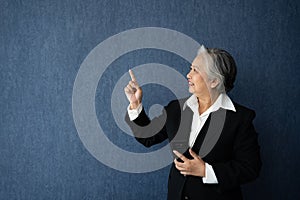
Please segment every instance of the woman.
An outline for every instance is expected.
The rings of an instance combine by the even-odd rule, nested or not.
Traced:
[[[125,88],[125,93],[130,103],[126,120],[138,141],[148,147],[168,139],[176,157],[170,171],[168,187],[168,200],[193,199],[216,199],[227,200],[242,199],[240,185],[253,180],[258,177],[261,164],[257,135],[252,122],[255,116],[255,112],[231,101],[227,94],[233,87],[236,75],[236,63],[230,54],[223,50],[214,48],[210,49],[202,46],[193,62],[187,75],[189,86],[189,92],[193,94],[189,98],[172,101],[165,107],[164,113],[160,116],[151,120],[146,115],[142,105],[142,90],[139,86],[132,71],[129,71],[132,79]]]

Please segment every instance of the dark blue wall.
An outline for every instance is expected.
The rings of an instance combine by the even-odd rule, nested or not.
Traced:
[[[74,124],[72,112],[72,93],[74,81],[80,66],[84,59],[94,47],[112,35],[133,28],[153,26],[169,28],[183,33],[209,47],[221,47],[232,53],[238,65],[238,76],[235,89],[230,93],[234,100],[256,110],[257,115],[255,123],[259,135],[263,164],[261,175],[257,181],[244,186],[245,199],[300,199],[298,188],[300,178],[299,167],[300,140],[299,129],[299,82],[300,78],[299,63],[299,23],[299,1],[286,0],[264,1],[217,1],[213,0],[191,1],[103,0],[99,1],[91,0],[42,1],[0,0],[0,65],[1,69],[0,86],[0,199],[166,199],[169,166],[151,173],[134,174],[117,171],[104,165],[89,154],[79,138]],[[97,111],[100,122],[105,117],[110,117],[109,97],[111,90],[120,76],[128,70],[128,66],[152,62],[162,63],[174,67],[184,75],[187,71],[185,62],[165,52],[146,50],[124,56],[113,64],[119,68],[109,67],[99,84],[97,91]],[[132,138],[125,134],[113,122],[104,124],[106,133],[110,131],[115,134],[109,137],[119,147],[143,151],[142,147]],[[145,91],[153,91],[154,97],[159,97],[160,87],[154,85]],[[159,99],[157,103],[166,104],[164,99]],[[152,100],[145,98],[145,104],[150,104]],[[103,117],[100,113],[109,113]]]

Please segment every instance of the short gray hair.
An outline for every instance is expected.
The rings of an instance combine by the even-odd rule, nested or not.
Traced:
[[[215,48],[207,48],[202,45],[199,49],[197,55],[203,55],[203,57],[206,63],[205,70],[209,79],[212,80],[216,79],[220,82],[219,83],[216,88],[217,89],[219,93],[228,92],[234,87],[234,83],[236,76],[237,73],[236,64],[232,56],[226,51],[221,49]]]

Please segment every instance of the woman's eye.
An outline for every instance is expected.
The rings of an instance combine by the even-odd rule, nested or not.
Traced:
[[[195,69],[197,68],[191,67],[190,66],[190,71],[197,72],[199,72]]]

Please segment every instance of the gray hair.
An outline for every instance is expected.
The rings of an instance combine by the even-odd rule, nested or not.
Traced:
[[[221,49],[215,48],[207,48],[202,45],[199,49],[197,55],[203,55],[203,57],[206,63],[204,69],[207,75],[210,80],[215,80],[216,78],[219,82],[219,83],[216,88],[217,89],[219,93],[229,92],[234,86],[234,82],[236,77],[237,70],[236,68],[236,64],[232,56],[226,51]]]

